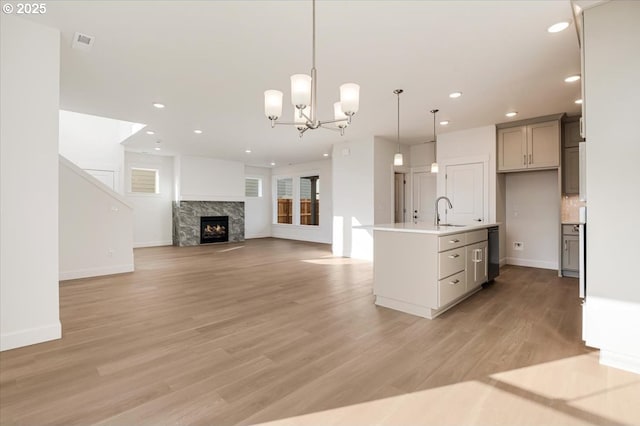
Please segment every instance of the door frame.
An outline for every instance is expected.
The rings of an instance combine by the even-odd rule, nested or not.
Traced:
[[[446,158],[439,160],[439,168],[442,172],[438,173],[436,187],[438,196],[445,195],[446,197],[446,181],[445,176],[447,166],[467,165],[465,164],[482,163],[483,165],[483,178],[484,182],[483,189],[483,219],[484,223],[490,223],[489,194],[489,174],[490,156],[486,155],[477,156],[459,157]]]
[[[414,178],[414,174],[424,172],[430,173],[430,166],[416,166],[410,168],[410,172],[406,175],[410,177],[409,183],[408,181],[409,187],[409,191],[410,205],[411,207],[409,212],[409,216],[412,222],[416,220],[412,218],[415,210],[414,203],[414,184],[415,180]],[[437,181],[436,183],[436,193],[437,191]]]

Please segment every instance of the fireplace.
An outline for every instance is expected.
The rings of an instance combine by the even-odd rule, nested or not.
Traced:
[[[229,240],[229,216],[202,216],[200,219],[200,244],[204,244],[226,242]]]

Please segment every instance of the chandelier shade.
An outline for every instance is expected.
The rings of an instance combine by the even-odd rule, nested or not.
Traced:
[[[358,112],[359,106],[359,95],[360,85],[353,83],[346,83],[340,86],[340,102],[342,106],[342,111],[348,116],[353,115]]]
[[[276,90],[268,90],[264,92],[265,98],[265,115],[271,120],[277,120],[281,116],[282,112],[282,108],[283,92]]]
[[[311,76],[304,74],[295,74],[290,77],[291,83],[291,100],[292,104],[297,108],[303,108],[311,104],[311,94],[312,80]]]

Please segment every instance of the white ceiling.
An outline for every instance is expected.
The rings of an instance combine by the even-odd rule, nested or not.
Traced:
[[[77,1],[48,1],[46,15],[29,18],[62,30],[61,109],[148,124],[157,134],[150,136],[141,131],[126,143],[130,150],[151,151],[159,138],[164,153],[208,156],[267,166],[273,160],[279,165],[321,159],[333,143],[377,136],[396,140],[396,100],[393,90],[401,87],[401,140],[408,145],[433,140],[431,108],[440,108],[438,120],[451,120],[449,127],[438,126],[438,134],[510,120],[503,115],[510,110],[519,111],[518,119],[561,112],[576,113],[581,109],[573,101],[580,97],[580,83],[566,84],[563,78],[580,72],[578,42],[573,24],[562,33],[550,34],[545,29],[556,21],[572,21],[569,0],[539,1],[363,1],[317,0],[317,53],[319,118],[332,119],[332,104],[339,99],[338,86],[347,81],[361,84],[360,110],[344,136],[325,130],[308,131],[301,141],[295,129],[281,125],[272,130],[263,112],[263,91],[275,88],[285,92],[284,121],[294,113],[289,103],[289,75],[311,72],[311,1]],[[71,38],[76,31],[95,36],[95,43],[90,53],[71,49]],[[461,99],[449,99],[449,92],[463,91]],[[163,111],[152,107],[155,101],[168,105]],[[203,129],[203,135],[194,134],[193,129]]]

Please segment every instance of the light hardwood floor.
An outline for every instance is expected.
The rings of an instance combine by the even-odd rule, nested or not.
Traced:
[[[593,357],[580,339],[581,315],[576,279],[558,278],[554,271],[514,267],[504,267],[495,283],[453,309],[431,321],[373,305],[371,263],[332,257],[326,245],[262,238],[242,243],[184,248],[166,247],[135,250],[136,271],[131,274],[61,282],[60,296],[63,339],[0,353],[0,423],[5,424],[237,424],[247,424],[282,419],[376,400],[475,381],[498,390],[497,373],[578,356]],[[570,417],[594,425],[610,418],[585,411]]]

